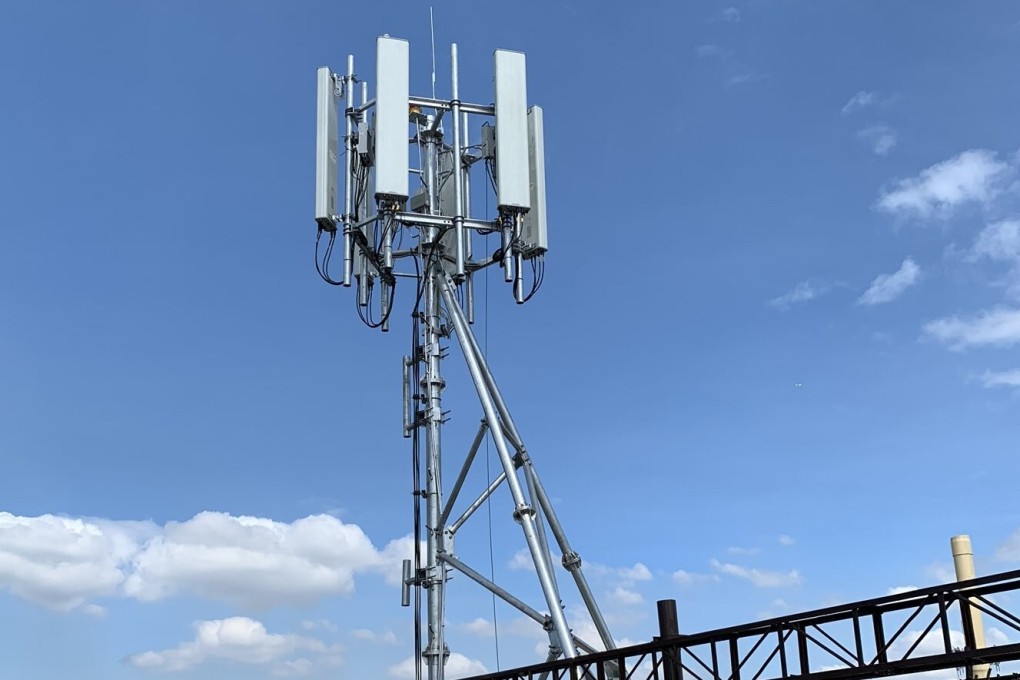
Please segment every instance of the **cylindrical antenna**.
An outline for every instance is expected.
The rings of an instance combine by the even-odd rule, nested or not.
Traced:
[[[406,607],[410,605],[410,589],[414,581],[414,576],[412,563],[410,559],[404,559],[402,563],[402,579],[401,602],[401,606]]]
[[[388,312],[390,308],[390,299],[394,292],[393,287],[382,280],[381,283],[380,307],[381,321],[381,328],[382,332],[389,332],[389,316]]]
[[[974,564],[972,544],[969,535],[959,535],[951,537],[951,547],[957,581],[970,580],[976,578]],[[969,627],[973,632],[973,645],[975,649],[981,649],[985,647],[985,637],[981,612],[966,599],[966,606],[961,607],[963,616],[968,618],[970,623]],[[967,680],[977,680],[989,677],[991,667],[987,664],[974,664],[971,669],[971,677]]]
[[[458,52],[456,43],[452,43],[451,48],[451,65],[452,87],[451,113],[453,121],[453,149],[454,161],[453,168],[455,213],[453,219],[455,234],[455,264],[456,268],[455,279],[458,283],[463,280],[465,273],[465,233],[463,221],[464,216],[463,203],[463,187],[460,126],[461,126],[458,73]]]
[[[354,55],[348,55],[347,62],[347,72],[344,78],[345,114],[345,131],[344,182],[345,190],[343,224],[344,266],[342,283],[348,288],[351,284],[353,269],[353,236],[351,232],[352,226],[352,180],[349,162],[352,152],[352,119],[354,103],[353,83],[354,79]]]
[[[501,236],[501,262],[504,273],[504,281],[509,283],[513,281],[512,262],[513,222],[512,216],[502,215],[500,218],[502,223]]]
[[[524,304],[523,279],[523,255],[519,248],[511,248],[514,252],[514,277],[513,290],[516,304]],[[515,218],[513,235],[515,243],[520,241],[523,225],[523,213],[518,213],[513,217]]]
[[[470,165],[463,165],[462,170],[463,209],[465,218],[471,218],[471,198]],[[473,324],[475,320],[474,309],[474,274],[466,271],[466,311],[469,324]],[[469,121],[469,114],[465,111],[462,115],[462,153],[466,151],[470,146]],[[473,257],[472,235],[468,233],[465,239],[465,258],[470,262]]]
[[[411,381],[410,371],[412,364],[412,359],[408,356],[403,356],[403,438],[410,438],[412,433],[412,412]]]

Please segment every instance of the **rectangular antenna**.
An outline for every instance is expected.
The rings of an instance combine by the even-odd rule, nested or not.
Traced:
[[[409,143],[408,129],[409,119],[409,46],[406,40],[380,36],[377,40],[377,68],[375,136],[375,196],[377,200],[395,200],[402,203],[408,199]]]
[[[315,218],[320,228],[329,231],[335,231],[336,227],[337,206],[338,148],[338,118],[336,88],[331,70],[327,67],[320,67],[317,72],[317,117],[316,140],[316,193]]]
[[[496,174],[498,190],[497,203],[500,209],[526,210],[530,208],[530,188],[528,160],[528,134],[525,54],[518,52],[497,49],[494,54],[496,131]]]
[[[530,193],[531,209],[523,216],[522,233],[524,256],[530,258],[547,251],[548,247],[546,219],[546,200],[543,113],[542,108],[536,105],[528,110],[528,154],[530,178]]]

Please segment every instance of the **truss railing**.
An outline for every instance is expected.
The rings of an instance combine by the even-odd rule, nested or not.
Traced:
[[[813,680],[851,680],[957,668],[967,679],[997,674],[1000,663],[1020,660],[1020,570],[970,580],[914,590],[892,595],[690,635],[669,634],[669,629],[649,643],[474,677],[472,680],[614,680],[780,680],[809,677]],[[974,619],[980,616],[989,628],[988,640],[982,649],[975,645]]]

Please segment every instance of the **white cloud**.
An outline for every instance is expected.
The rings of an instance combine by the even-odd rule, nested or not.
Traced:
[[[0,585],[20,597],[56,610],[65,611],[81,607],[90,599],[115,594],[125,579],[124,570],[136,551],[139,539],[154,530],[154,526],[143,523],[119,523],[45,515],[27,518],[0,511]]]
[[[330,654],[336,660],[336,651],[316,639],[292,634],[270,634],[261,622],[245,617],[233,617],[219,620],[198,621],[194,624],[195,638],[172,649],[160,651],[148,651],[128,657],[128,662],[138,668],[171,672],[189,670],[209,660],[222,659],[255,665],[268,665],[299,652],[308,652],[319,655]],[[284,663],[280,669],[285,674],[311,668],[311,661],[299,659],[288,665]]]
[[[749,556],[757,554],[761,551],[759,547],[751,547],[731,546],[726,549],[727,554],[742,556]]]
[[[303,620],[300,624],[303,630],[309,631],[316,630],[325,630],[334,633],[338,632],[339,628],[335,623],[326,619],[321,619],[317,620]]]
[[[529,549],[525,548],[515,553],[508,564],[508,568],[512,570],[523,571],[535,571],[534,561],[533,560]]]
[[[905,586],[899,586],[891,587],[887,589],[886,595],[896,595],[905,593],[910,592],[917,589],[919,586],[910,585]]]
[[[124,586],[125,593],[142,600],[157,600],[171,595],[187,594],[229,601],[240,605],[262,607],[281,604],[310,603],[323,596],[352,594],[354,587],[354,573],[381,567],[384,560],[358,525],[348,525],[329,515],[310,516],[288,524],[268,519],[203,511],[187,522],[167,524],[162,534],[150,540],[133,560],[132,571]]]
[[[652,575],[649,569],[643,564],[639,562],[632,567],[626,567],[618,569],[618,575],[623,579],[627,581],[648,581],[652,579]]]
[[[762,81],[769,77],[767,74],[760,73],[752,71],[743,71],[745,72],[735,74],[726,81],[729,86],[735,86]]]
[[[720,16],[723,21],[734,23],[740,22],[741,18],[741,13],[739,9],[733,6],[729,6],[721,11]]]
[[[785,534],[781,534],[777,539],[780,545],[785,546],[791,546],[795,544],[795,539],[790,536]]]
[[[862,129],[858,132],[857,136],[859,140],[869,145],[875,154],[881,156],[887,156],[897,143],[897,134],[895,130],[884,124],[879,124]]]
[[[727,58],[730,54],[729,51],[716,44],[703,44],[696,47],[696,52],[699,58],[706,59],[716,58],[723,59]]]
[[[1017,530],[1007,539],[1005,543],[996,550],[996,557],[1001,560],[1011,562],[1020,562],[1020,530]]]
[[[469,658],[457,652],[452,652],[448,658],[445,667],[445,677],[451,680],[484,674],[489,671],[480,661]],[[416,677],[415,670],[415,660],[412,656],[389,668],[388,675],[396,680],[411,680]],[[423,664],[422,669],[423,676],[428,675]]]
[[[876,208],[900,217],[928,218],[934,216],[946,217],[954,210],[966,204],[988,205],[1003,190],[1006,178],[1014,171],[1009,164],[999,160],[994,152],[983,149],[966,150],[955,157],[935,164],[924,170],[915,177],[899,180],[889,189],[883,191],[876,204]]]
[[[350,633],[356,638],[365,642],[387,644],[394,644],[398,641],[394,632],[389,630],[380,633],[369,629],[355,629]]]
[[[611,595],[616,602],[626,605],[635,605],[643,603],[643,598],[641,594],[634,590],[622,586],[618,586],[613,591]]]
[[[784,311],[796,304],[813,300],[827,293],[833,288],[832,284],[827,283],[815,280],[806,280],[799,283],[791,290],[779,296],[768,301],[769,305],[778,309]]]
[[[954,582],[956,579],[952,565],[940,562],[934,562],[925,567],[925,573],[937,583],[947,583]]]
[[[1015,387],[1020,388],[1020,368],[1008,371],[996,372],[986,371],[980,378],[985,388],[999,387],[1001,386],[1008,387]]]
[[[460,625],[459,627],[466,632],[472,635],[486,637],[492,635],[495,629],[493,623],[482,617],[478,617],[471,621]]]
[[[710,580],[718,580],[718,576],[711,574],[704,574],[695,572],[691,572],[681,569],[672,573],[672,578],[675,583],[682,586],[689,586],[698,583]]]
[[[955,316],[935,320],[928,323],[923,327],[923,334],[947,345],[957,352],[969,347],[986,346],[1008,347],[1020,342],[1020,309],[998,307],[980,312],[976,317],[964,318]]]
[[[799,585],[802,580],[798,570],[791,570],[787,572],[770,571],[751,568],[729,563],[723,563],[714,559],[709,562],[713,568],[721,573],[748,580],[757,587],[786,587]]]
[[[169,522],[164,528],[152,523],[47,516],[25,517],[0,512],[0,586],[27,600],[61,611],[79,608],[96,616],[103,609],[90,600],[124,595],[148,602],[175,595],[190,595],[218,599],[249,607],[310,603],[324,596],[351,594],[356,573],[383,572],[393,583],[399,583],[399,561],[410,554],[414,541],[408,537],[390,542],[382,551],[377,550],[360,528],[329,515],[315,515],[288,523],[205,511],[184,522]]]
[[[864,91],[862,90],[853,95],[842,108],[842,113],[847,114],[862,110],[875,105],[879,104],[879,98],[877,93],[873,91]]]
[[[858,304],[871,306],[890,302],[898,298],[908,289],[919,281],[921,272],[919,267],[912,259],[906,258],[900,268],[894,273],[880,275],[874,279],[869,287],[858,300]]]
[[[1008,268],[1005,278],[1000,282],[1012,296],[1020,296],[1020,220],[1011,219],[997,222],[986,226],[978,235],[968,255],[968,259],[972,262],[986,260],[994,262],[1006,263]]]
[[[999,261],[1020,262],[1020,220],[1013,219],[997,222],[987,226],[980,232],[971,251],[971,259],[978,259],[985,258]]]

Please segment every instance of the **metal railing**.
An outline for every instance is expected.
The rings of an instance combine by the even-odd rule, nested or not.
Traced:
[[[660,625],[665,633],[649,643],[477,676],[470,680],[742,680],[780,680],[809,677],[813,680],[853,680],[947,669],[961,669],[970,679],[990,665],[1020,659],[1020,597],[1009,598],[1006,593],[1020,593],[1020,570],[973,579],[690,635],[675,634],[660,602]],[[980,615],[998,629],[983,648],[975,648],[973,617]]]

